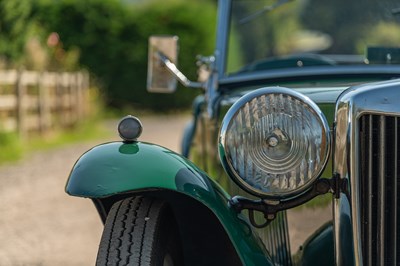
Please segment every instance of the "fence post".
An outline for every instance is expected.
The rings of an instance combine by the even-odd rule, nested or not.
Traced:
[[[82,104],[81,89],[81,82],[80,75],[82,75],[78,72],[77,72],[73,74],[73,78],[75,86],[74,95],[76,105],[75,112],[75,119],[77,123],[79,119],[79,117],[82,117],[82,108],[83,102]]]
[[[25,101],[26,87],[24,83],[23,82],[23,76],[24,70],[20,69],[17,72],[17,77],[15,86],[16,98],[16,108],[17,128],[18,134],[21,138],[25,138],[26,131],[25,114]]]
[[[57,72],[55,75],[56,75],[56,106],[55,111],[57,124],[55,125],[63,127],[64,126],[63,105],[64,101],[63,100],[63,83],[62,74]]]
[[[46,72],[41,72],[38,76],[37,84],[38,88],[39,106],[39,129],[41,134],[43,134],[49,129],[50,125],[50,117],[49,96],[49,92],[48,88],[50,87],[45,86],[47,77],[48,77]]]
[[[74,98],[76,91],[76,87],[74,83],[75,80],[74,79],[73,73],[67,73],[67,79],[68,83],[67,87],[68,95],[68,127],[72,126],[75,124],[76,120],[76,112],[77,104],[75,96]]]
[[[89,98],[90,82],[90,77],[89,72],[85,70],[85,71],[80,73],[82,73],[82,101],[85,102],[92,100]],[[92,107],[88,104],[89,105],[84,105],[84,107],[82,109],[84,115],[85,115],[92,112],[93,111],[89,108]]]

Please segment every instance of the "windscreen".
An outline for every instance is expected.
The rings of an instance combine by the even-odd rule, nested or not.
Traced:
[[[373,65],[380,64],[400,64],[400,0],[262,0],[234,0],[232,4],[231,15],[227,65],[227,74],[283,68],[292,68],[316,66],[331,66],[355,64]]]

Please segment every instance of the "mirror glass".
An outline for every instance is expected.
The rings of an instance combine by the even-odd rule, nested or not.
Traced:
[[[159,52],[166,56],[172,63],[177,64],[178,44],[178,36],[151,36],[149,39],[149,53],[148,64],[147,87],[147,91],[155,93],[171,93],[176,90],[177,82],[176,78],[173,76],[165,66],[165,65],[158,55]]]

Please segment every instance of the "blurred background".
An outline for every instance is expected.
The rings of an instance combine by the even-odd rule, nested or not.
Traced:
[[[196,55],[212,55],[215,39],[216,1],[208,0],[186,1],[182,0],[154,1],[128,0],[0,0],[0,265],[94,265],[103,226],[90,200],[70,197],[63,192],[70,169],[81,154],[96,144],[119,139],[116,128],[119,118],[129,113],[140,117],[144,126],[144,131],[141,140],[157,143],[177,151],[184,126],[189,119],[192,99],[201,92],[178,87],[178,92],[172,95],[150,94],[146,92],[147,52],[149,35],[178,35],[180,46],[178,63],[190,79],[196,80]]]

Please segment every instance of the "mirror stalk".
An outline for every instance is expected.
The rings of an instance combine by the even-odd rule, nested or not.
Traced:
[[[197,88],[204,88],[205,84],[203,83],[190,81],[176,66],[167,56],[162,53],[163,52],[158,51],[157,54],[159,58],[163,63],[167,69],[182,85],[186,87]]]

